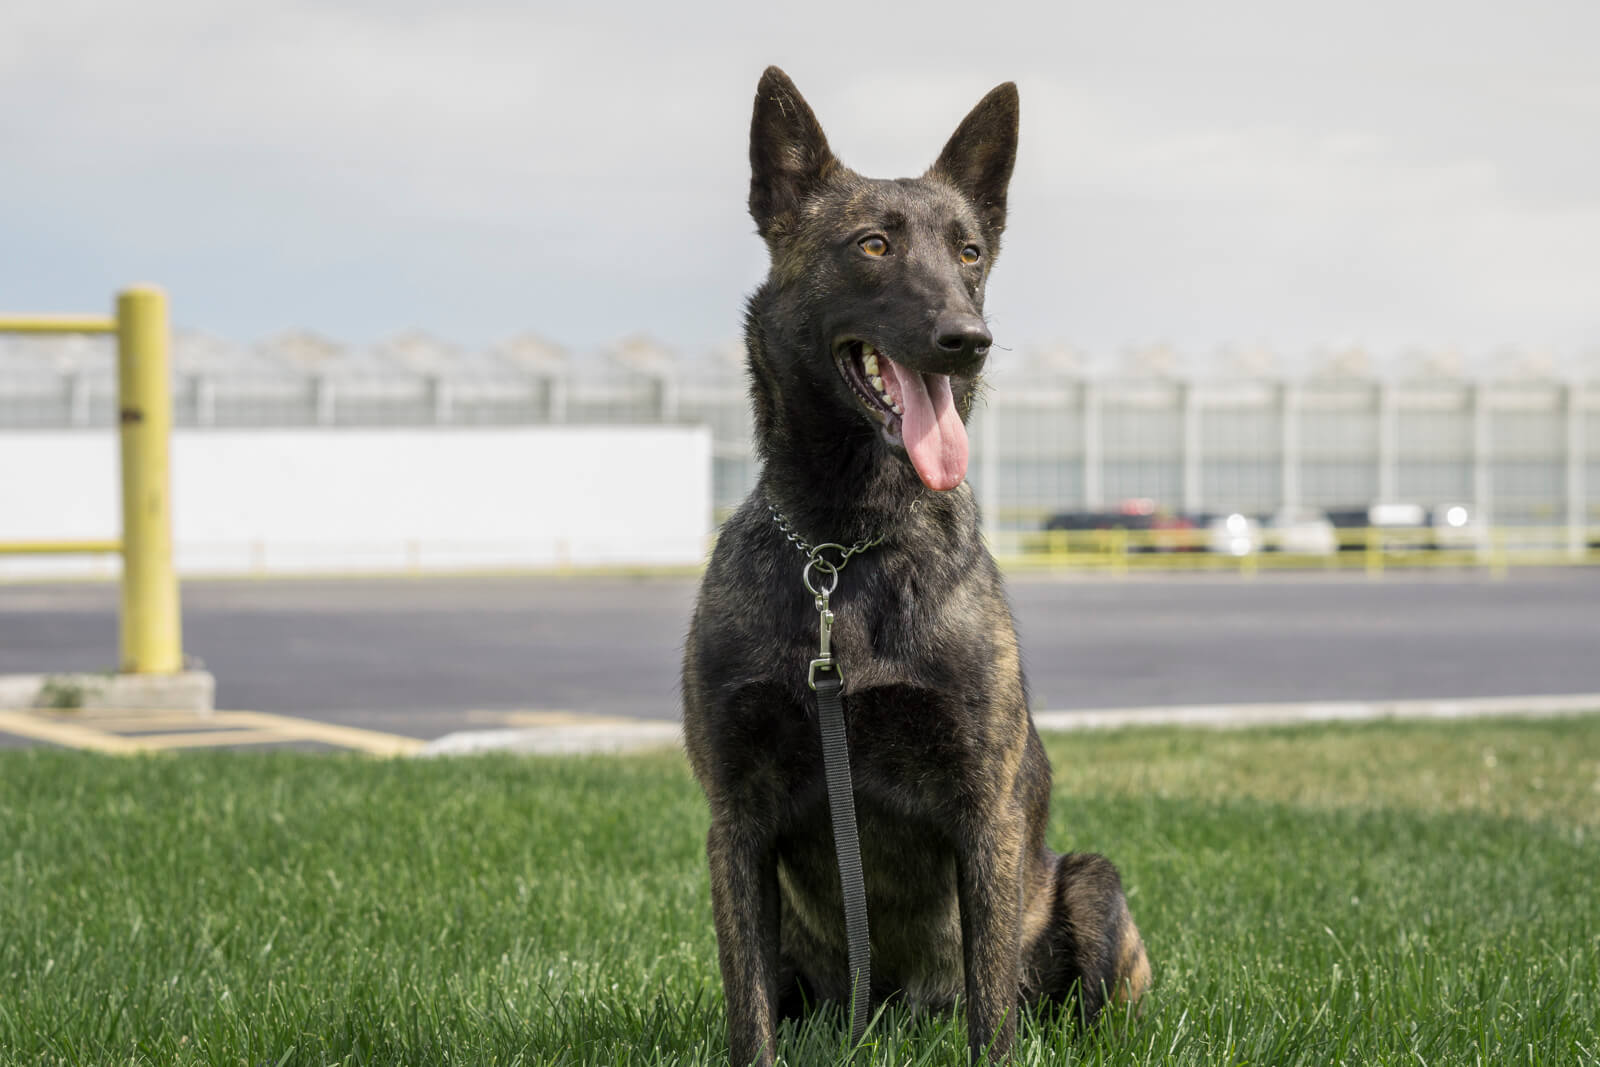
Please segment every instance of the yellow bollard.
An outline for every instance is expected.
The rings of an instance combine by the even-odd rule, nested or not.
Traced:
[[[1504,527],[1496,527],[1491,532],[1491,562],[1490,571],[1491,579],[1497,581],[1507,579],[1510,562],[1510,554],[1508,546],[1509,533]]]
[[[120,670],[129,673],[177,673],[183,668],[177,579],[173,564],[169,454],[171,419],[168,310],[165,292],[155,286],[140,286],[120,292],[117,297],[118,380],[123,516],[123,561]]]
[[[1124,577],[1128,574],[1129,560],[1129,530],[1118,527],[1109,531],[1110,541],[1109,550],[1111,554],[1111,565],[1112,573],[1119,577]]]

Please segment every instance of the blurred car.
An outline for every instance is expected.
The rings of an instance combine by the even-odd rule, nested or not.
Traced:
[[[1263,542],[1260,522],[1254,518],[1238,512],[1210,517],[1206,524],[1207,535],[1205,544],[1206,550],[1213,553],[1234,556],[1245,556],[1261,550]]]
[[[1477,548],[1483,541],[1483,530],[1481,522],[1476,519],[1466,504],[1453,503],[1436,506],[1430,510],[1429,520],[1433,533],[1432,548],[1443,550],[1460,550]]]
[[[1164,512],[1157,509],[1153,501],[1141,498],[1125,501],[1117,510],[1080,510],[1059,512],[1048,516],[1042,528],[1047,531],[1066,531],[1125,530],[1148,535],[1131,539],[1128,548],[1131,553],[1198,551],[1203,548],[1202,539],[1188,532],[1196,529],[1198,524],[1193,518]]]
[[[1325,513],[1330,525],[1334,528],[1339,551],[1361,551],[1365,549],[1365,539],[1361,534],[1370,524],[1368,507],[1337,507],[1327,509]]]
[[[1386,550],[1456,550],[1477,547],[1482,537],[1481,523],[1475,520],[1466,504],[1443,504],[1430,508],[1416,503],[1376,503],[1364,508],[1351,507],[1331,509],[1326,514],[1334,528],[1346,530],[1365,530],[1369,528],[1379,531],[1379,543]],[[1347,551],[1364,551],[1367,546],[1367,537],[1349,533],[1339,537],[1339,549]]]
[[[1270,515],[1264,520],[1266,550],[1288,554],[1309,555],[1331,555],[1339,550],[1339,540],[1334,525],[1325,512],[1317,508],[1285,505]]]

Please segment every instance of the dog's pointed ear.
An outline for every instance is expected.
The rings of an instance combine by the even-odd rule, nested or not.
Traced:
[[[754,105],[750,137],[751,181],[748,207],[761,235],[767,239],[791,226],[802,203],[838,165],[815,116],[788,76],[776,66],[768,67],[759,82]]]
[[[955,186],[976,206],[984,225],[996,237],[1005,225],[1007,189],[1014,165],[1017,147],[1020,109],[1018,92],[1015,83],[1007,82],[990,91],[963,120],[928,172],[928,176],[941,178]]]

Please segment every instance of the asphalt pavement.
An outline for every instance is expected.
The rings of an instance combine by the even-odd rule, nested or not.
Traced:
[[[1480,572],[1391,572],[1379,582],[1355,575],[1173,575],[1109,579],[1012,578],[1010,586],[1035,708],[1049,710],[1296,701],[1435,699],[1600,692],[1600,569],[1518,570],[1499,582]],[[216,674],[219,709],[280,713],[424,738],[559,712],[669,720],[678,717],[678,662],[697,583],[688,578],[498,577],[188,581],[182,591],[186,649]],[[115,661],[117,588],[108,582],[0,585],[0,673],[110,669]]]

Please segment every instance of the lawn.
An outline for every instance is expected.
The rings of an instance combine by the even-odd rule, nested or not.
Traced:
[[[0,751],[0,1064],[690,1064],[726,1062],[702,845],[707,816],[681,756],[668,752],[624,758],[391,760],[284,753],[106,757],[51,750]],[[1223,733],[1152,730],[1049,737],[1057,778],[1053,846],[1104,851],[1120,864],[1155,967],[1155,991],[1142,1018],[1117,1017],[1078,1035],[1025,1016],[1016,1062],[1150,1064],[1600,1064],[1600,718],[1344,726]],[[882,1018],[859,1063],[962,1065],[966,1046],[958,1017]],[[816,1023],[784,1035],[789,1063],[829,1062],[841,1047],[838,1029]]]

